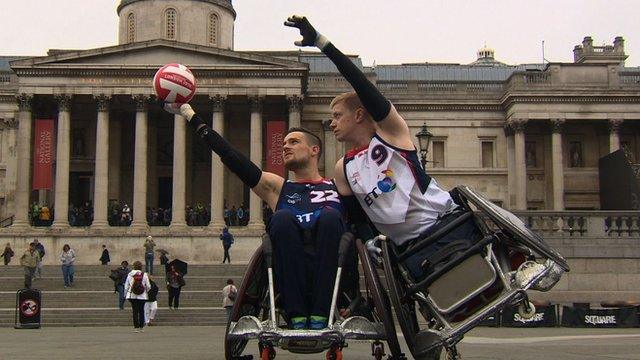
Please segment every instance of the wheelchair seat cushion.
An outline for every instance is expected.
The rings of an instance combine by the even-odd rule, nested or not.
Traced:
[[[455,258],[456,254],[462,253],[477,242],[482,236],[481,232],[475,223],[473,217],[471,217],[452,230],[433,244],[416,252],[408,257],[404,262],[404,266],[406,266],[414,280],[419,281],[423,279],[429,274],[451,259]],[[438,223],[433,227],[441,227],[447,224]]]

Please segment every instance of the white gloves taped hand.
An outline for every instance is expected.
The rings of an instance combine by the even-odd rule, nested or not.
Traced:
[[[182,103],[165,103],[164,108],[167,112],[174,114],[180,115],[184,117],[189,121],[195,115],[195,111],[192,108],[188,103],[180,104]]]

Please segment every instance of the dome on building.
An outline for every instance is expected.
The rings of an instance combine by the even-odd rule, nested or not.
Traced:
[[[123,44],[158,39],[163,39],[205,46],[233,50],[233,32],[236,13],[230,0],[122,0],[117,9],[119,20],[119,44]]]
[[[486,43],[482,48],[477,51],[477,60],[469,65],[486,66],[505,66],[506,64],[500,62],[495,60],[495,50],[488,47],[487,48]]]

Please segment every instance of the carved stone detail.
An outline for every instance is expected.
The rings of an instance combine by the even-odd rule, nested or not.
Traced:
[[[138,94],[133,96],[133,99],[135,103],[137,113],[138,112],[147,111],[150,98],[148,95],[141,94]]]
[[[31,111],[31,110],[33,103],[33,95],[31,94],[22,93],[18,95],[16,95],[16,100],[18,104],[19,110],[20,111]]]
[[[251,112],[262,112],[263,106],[264,97],[256,96],[251,96],[248,98],[249,100]]]
[[[609,132],[612,133],[618,133],[624,121],[623,119],[609,119],[608,124]]]
[[[552,133],[562,133],[563,128],[566,121],[565,119],[551,119],[552,131]]]
[[[226,96],[220,94],[216,94],[212,96],[210,96],[210,100],[212,101],[213,111],[216,112],[223,112],[227,98]]]
[[[287,101],[289,105],[289,112],[300,112],[302,108],[303,100],[303,96],[293,95],[291,96],[287,96]]]
[[[527,121],[526,119],[513,119],[508,122],[509,127],[516,133],[523,132],[525,128]]]
[[[0,129],[17,129],[18,127],[18,120],[14,118],[5,118],[0,120]]]
[[[94,96],[94,97],[97,103],[97,110],[100,112],[105,112],[109,110],[110,100],[111,102],[111,96],[103,94],[101,94]]]
[[[58,104],[59,110],[61,112],[70,112],[72,103],[72,99],[71,95],[65,94],[60,94],[54,96],[55,99]]]

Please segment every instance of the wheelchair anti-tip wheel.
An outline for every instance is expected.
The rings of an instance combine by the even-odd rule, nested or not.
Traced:
[[[529,319],[533,318],[536,312],[536,310],[535,305],[531,302],[527,300],[522,301],[524,302],[519,303],[518,308],[518,314],[524,319]]]
[[[326,354],[326,360],[343,360],[342,348],[339,346],[334,345],[330,348]]]

